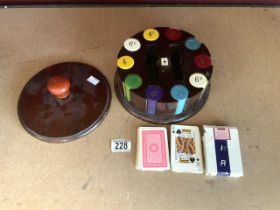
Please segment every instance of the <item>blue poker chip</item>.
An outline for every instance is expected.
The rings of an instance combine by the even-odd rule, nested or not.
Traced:
[[[177,100],[177,106],[175,112],[175,114],[181,114],[184,110],[187,100],[189,93],[189,91],[185,86],[181,85],[174,85],[171,90],[170,93],[173,99]]]
[[[201,44],[197,39],[193,38],[190,38],[186,40],[185,43],[185,47],[190,50],[198,50],[200,48]]]
[[[188,98],[189,92],[187,88],[185,86],[181,85],[174,85],[172,88],[170,93],[171,93],[172,98],[178,101],[182,100],[186,100]]]

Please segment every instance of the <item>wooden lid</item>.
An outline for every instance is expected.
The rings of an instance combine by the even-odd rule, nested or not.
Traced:
[[[109,84],[103,74],[93,67],[83,63],[68,62],[61,63],[45,68],[30,79],[23,89],[19,98],[18,105],[18,113],[20,121],[25,129],[34,136],[42,140],[59,143],[77,139],[87,134],[98,126],[108,111],[110,105],[111,95]]]

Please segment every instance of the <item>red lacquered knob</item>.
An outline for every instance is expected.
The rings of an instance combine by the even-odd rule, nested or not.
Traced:
[[[61,76],[54,76],[50,78],[47,85],[47,88],[50,93],[59,99],[62,99],[67,97],[70,93],[70,84],[69,80]]]

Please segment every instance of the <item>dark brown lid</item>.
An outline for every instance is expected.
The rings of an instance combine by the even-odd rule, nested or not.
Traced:
[[[87,134],[98,126],[108,111],[110,105],[111,95],[109,84],[106,78],[95,68],[86,64],[73,62],[66,62],[57,64],[44,69],[35,75],[24,87],[19,98],[18,105],[18,113],[20,121],[26,130],[34,136],[42,140],[59,143],[77,139]]]

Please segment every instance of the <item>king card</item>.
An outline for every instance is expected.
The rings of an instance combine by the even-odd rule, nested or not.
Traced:
[[[175,125],[171,125],[171,161],[172,171],[178,172],[199,173],[203,173],[203,164],[201,146],[201,142],[199,128],[195,126]]]

